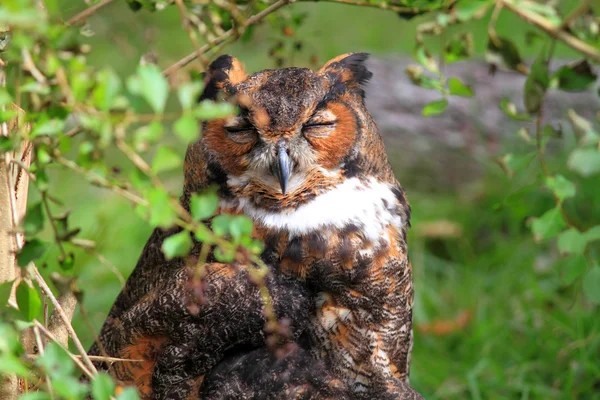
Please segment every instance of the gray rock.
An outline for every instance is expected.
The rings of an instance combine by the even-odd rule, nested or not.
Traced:
[[[433,90],[427,90],[413,84],[403,71],[407,66],[415,63],[406,56],[384,59],[371,58],[368,65],[374,75],[367,88],[367,105],[379,126],[397,175],[405,185],[422,189],[452,189],[459,185],[470,182],[479,177],[483,169],[483,161],[504,153],[517,136],[516,133],[521,126],[527,127],[533,136],[534,132],[533,123],[515,121],[507,117],[499,107],[499,102],[507,96],[519,109],[523,109],[523,89],[525,77],[519,73],[499,70],[490,76],[488,64],[481,61],[462,62],[446,65],[445,76],[458,78],[475,89],[475,96],[471,98],[451,96],[446,112],[439,116],[422,117],[422,109],[428,103],[442,98],[441,94]],[[599,109],[597,98],[592,91],[574,93],[552,90],[548,93],[543,112],[545,123],[568,125],[566,117],[568,109],[572,108],[585,117],[592,118]]]

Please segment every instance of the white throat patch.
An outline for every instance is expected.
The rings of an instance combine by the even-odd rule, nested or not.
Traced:
[[[255,207],[248,199],[240,198],[238,208],[246,214],[257,223],[267,228],[289,232],[290,238],[329,228],[341,229],[350,224],[356,225],[365,235],[367,239],[375,241],[380,238],[383,231],[391,224],[400,229],[403,221],[397,212],[397,201],[390,184],[379,182],[373,177],[364,183],[357,178],[350,178],[332,189],[295,209],[276,212],[271,212]]]

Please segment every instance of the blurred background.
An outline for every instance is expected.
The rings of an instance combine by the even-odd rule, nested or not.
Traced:
[[[515,73],[500,71],[491,76],[482,56],[487,41],[485,20],[458,29],[473,32],[476,59],[447,66],[447,73],[473,86],[477,94],[472,99],[452,98],[446,114],[426,118],[420,113],[425,104],[436,99],[435,93],[413,85],[404,72],[415,44],[415,30],[420,18],[405,20],[393,13],[368,8],[322,3],[303,3],[284,8],[280,13],[303,14],[301,27],[279,31],[257,27],[251,40],[239,42],[222,50],[238,57],[250,72],[281,65],[318,66],[344,52],[365,51],[373,54],[369,65],[375,75],[367,90],[368,106],[381,128],[395,173],[406,190],[414,213],[409,245],[415,280],[415,342],[410,383],[428,399],[600,399],[600,309],[583,299],[580,279],[572,283],[552,243],[535,243],[525,221],[541,214],[555,204],[550,192],[542,190],[536,159],[517,176],[510,178],[495,160],[503,154],[518,150],[524,143],[516,137],[520,125],[510,121],[497,105],[504,96],[521,103],[524,78]],[[79,284],[93,327],[97,331],[134,265],[151,230],[127,202],[72,175],[56,176],[61,180],[60,189],[54,193],[72,211],[71,224],[83,228],[80,237],[95,240],[103,261],[81,252],[75,267],[82,272]],[[112,66],[123,78],[134,71],[141,57],[153,57],[163,69],[193,50],[175,6],[160,12],[131,12],[124,2],[116,2],[92,17],[84,30],[92,49],[88,60],[99,67]],[[563,141],[573,140],[565,117],[569,107],[590,118],[599,110],[595,93],[567,94],[550,92],[547,107],[547,122],[563,124]],[[600,221],[599,181],[597,177],[578,181],[577,209],[565,205],[577,221]],[[501,14],[497,31],[518,40],[527,28],[509,16]],[[86,7],[81,0],[59,0],[65,20]],[[92,343],[92,333],[78,312],[73,323],[87,345]],[[180,190],[183,175],[174,172],[165,180],[175,194]],[[527,61],[536,57],[540,43],[525,47]],[[553,159],[563,160],[561,143],[552,146]],[[115,155],[110,166],[127,169],[126,161]],[[558,46],[557,58],[571,59],[572,53]],[[185,148],[173,138],[172,143],[184,154]]]

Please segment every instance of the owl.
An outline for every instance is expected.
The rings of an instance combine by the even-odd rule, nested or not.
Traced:
[[[263,260],[270,270],[266,280],[276,316],[290,325],[276,353],[267,344],[262,299],[257,285],[249,278],[249,265],[219,263],[211,250],[206,258],[201,288],[189,286],[190,272],[199,261],[201,245],[197,240],[189,258],[166,260],[161,251],[162,242],[179,229],[155,230],[146,245],[136,267],[116,301],[91,352],[141,361],[114,364],[108,369],[121,383],[135,385],[144,398],[167,399],[330,399],[413,399],[421,398],[408,384],[412,336],[413,282],[407,251],[407,230],[410,225],[410,210],[404,191],[392,173],[378,129],[364,104],[364,85],[371,76],[365,65],[366,53],[349,53],[330,60],[318,71],[302,68],[286,68],[247,74],[241,63],[231,56],[221,56],[212,63],[206,75],[202,100],[228,99],[238,105],[239,113],[234,117],[204,122],[202,139],[189,146],[185,160],[182,205],[189,209],[190,195],[216,185],[220,201],[218,213],[247,215],[254,223],[253,237],[264,242]]]

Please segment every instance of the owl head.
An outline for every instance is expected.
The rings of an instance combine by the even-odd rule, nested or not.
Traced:
[[[289,68],[266,70],[247,75],[242,64],[232,56],[226,55],[217,58],[210,66],[205,78],[205,88],[201,99],[215,100],[222,98],[232,101],[239,107],[239,113],[234,117],[209,121],[203,124],[202,139],[189,147],[186,159],[186,192],[198,191],[206,184],[218,184],[224,197],[244,198],[263,209],[274,211],[300,206],[351,177],[373,177],[389,182],[394,181],[378,130],[364,104],[364,85],[372,75],[364,65],[368,55],[364,53],[349,53],[332,59],[317,71],[306,68]]]

